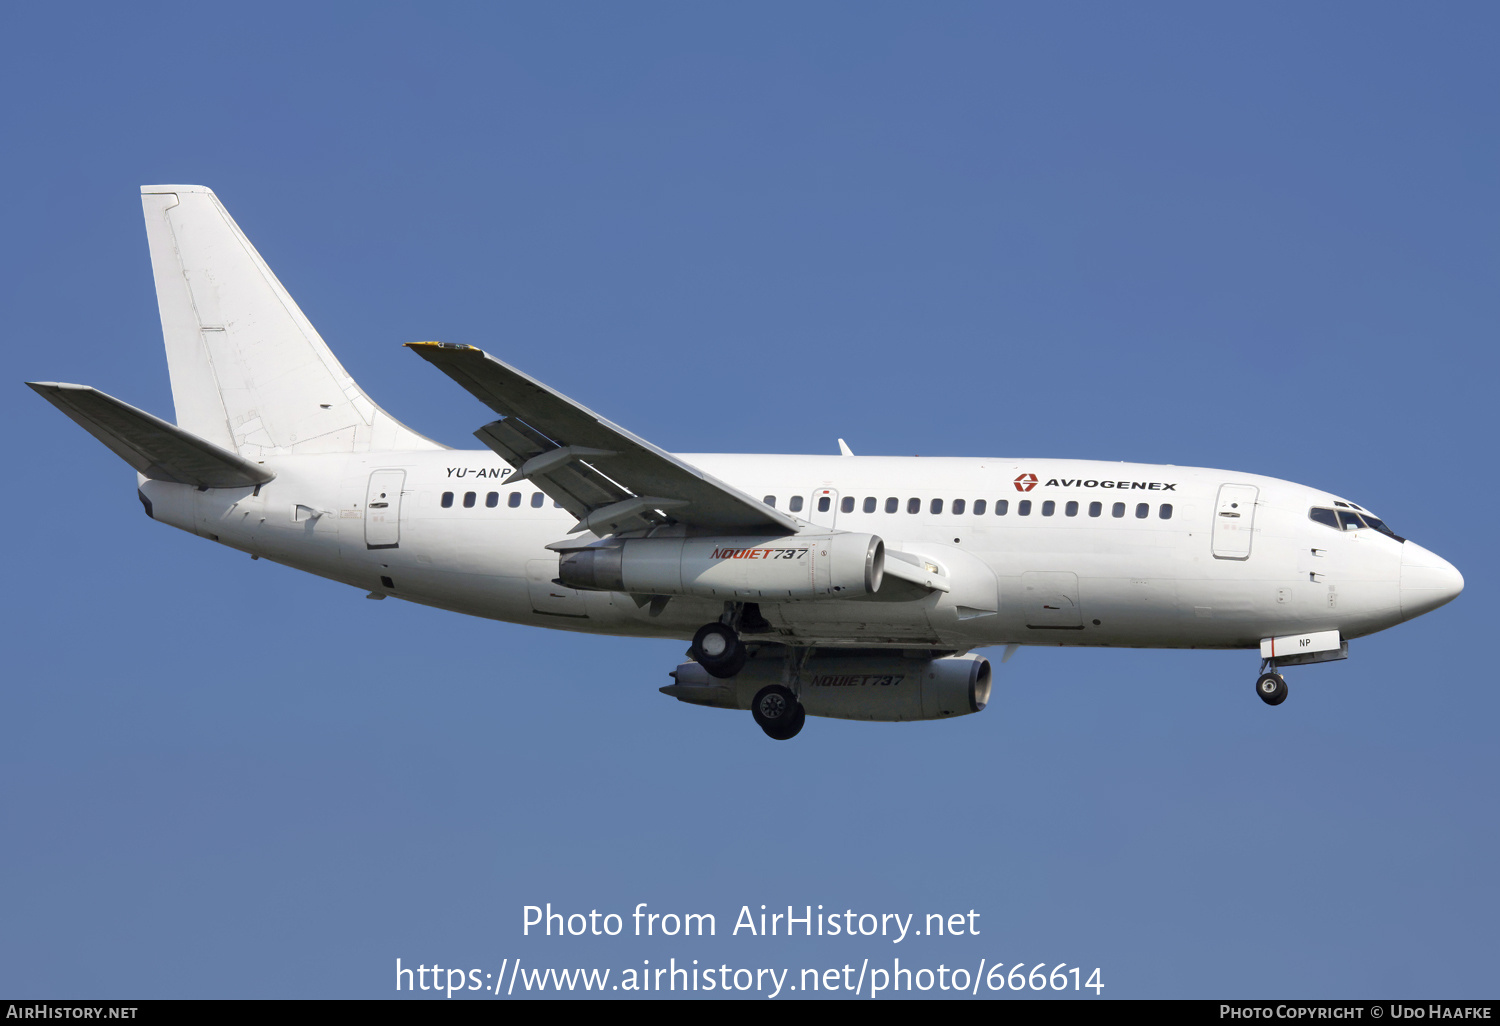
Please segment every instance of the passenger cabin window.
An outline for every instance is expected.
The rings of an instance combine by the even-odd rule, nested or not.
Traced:
[[[520,492],[511,492],[508,497],[508,506],[511,508],[518,508],[521,504],[522,497]]]
[[[789,500],[789,504],[788,509],[792,512],[796,513],[801,511],[803,507],[804,501],[802,495],[794,495]]]
[[[1088,512],[1090,517],[1096,518],[1101,516],[1102,512],[1102,503],[1098,501],[1094,501],[1090,503]]]
[[[907,514],[916,514],[920,512],[921,502],[919,498],[909,498],[907,505]]]
[[[1170,504],[1163,504],[1160,509],[1159,513],[1160,519],[1167,520],[1171,519],[1173,512],[1173,506]]]
[[[1115,518],[1124,518],[1126,506],[1124,502],[1115,502],[1112,507],[1112,516]]]
[[[973,514],[977,516],[986,514],[987,505],[986,500],[981,499],[979,500],[975,500],[974,505]]]
[[[1076,501],[1069,501],[1065,507],[1065,515],[1068,517],[1076,517],[1079,511],[1079,503]]]
[[[826,495],[819,497],[817,507],[819,512],[828,512],[831,507],[831,500],[829,496]]]
[[[466,492],[463,499],[463,504],[464,508],[471,508],[475,505],[476,499],[476,492]]]
[[[497,492],[490,492],[486,494],[485,504],[487,508],[494,508],[498,506],[499,496]]]
[[[537,492],[533,492],[530,505],[534,508],[541,508],[543,504],[544,498],[543,493]]]
[[[933,498],[930,503],[930,514],[941,514],[944,506],[944,500],[937,498]]]
[[[1149,515],[1149,503],[1138,503],[1136,507],[1135,514],[1136,518],[1141,519],[1146,519]]]
[[[863,502],[862,509],[865,514],[875,513],[877,506],[877,501],[875,497],[866,497]]]
[[[1008,500],[1002,499],[995,502],[995,515],[1000,516],[1007,516],[1009,504]]]
[[[441,508],[451,508],[454,500],[454,493],[450,491],[442,493],[441,500]]]
[[[853,513],[855,506],[855,499],[851,496],[846,496],[841,499],[840,510],[843,513]]]
[[[1029,500],[1019,500],[1017,512],[1019,516],[1029,516],[1031,512],[1032,502]]]
[[[962,499],[954,499],[951,505],[953,515],[961,515],[965,512],[966,504],[966,500]]]
[[[767,495],[763,497],[763,503],[770,507],[774,508],[776,505],[776,497],[773,495]]]
[[[899,499],[895,497],[888,497],[885,502],[885,512],[888,514],[893,514],[897,512],[899,507]]]
[[[1046,517],[1050,517],[1054,515],[1056,507],[1055,501],[1051,500],[1047,500],[1043,502],[1042,509],[1042,515]]]

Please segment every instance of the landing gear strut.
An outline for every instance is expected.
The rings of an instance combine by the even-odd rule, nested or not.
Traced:
[[[756,722],[768,736],[775,740],[789,740],[800,732],[805,721],[805,710],[791,690],[781,685],[767,685],[756,694],[751,705],[752,714]]]
[[[1268,705],[1275,706],[1284,702],[1288,694],[1288,688],[1284,677],[1274,670],[1262,674],[1258,679],[1256,685],[1257,694]]]

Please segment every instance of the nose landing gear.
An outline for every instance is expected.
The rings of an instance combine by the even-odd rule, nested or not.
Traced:
[[[1268,705],[1275,706],[1284,702],[1288,694],[1288,687],[1283,676],[1273,670],[1262,674],[1256,682],[1256,691],[1260,698]]]

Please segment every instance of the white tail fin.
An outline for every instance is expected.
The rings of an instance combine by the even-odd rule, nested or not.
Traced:
[[[436,449],[444,447],[410,430],[374,404],[354,382],[211,191],[200,185],[143,186],[141,192],[178,426],[252,460],[274,455]]]

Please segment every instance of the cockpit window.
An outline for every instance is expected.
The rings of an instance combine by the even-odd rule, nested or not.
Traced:
[[[1356,513],[1351,510],[1352,505],[1335,501],[1339,509],[1315,508],[1310,510],[1309,517],[1316,522],[1338,530],[1351,531],[1367,528],[1373,529],[1397,541],[1406,540],[1396,534],[1379,519],[1366,512]]]
[[[1397,535],[1382,521],[1365,511],[1363,518],[1369,527],[1398,541],[1404,542],[1405,539]]]

